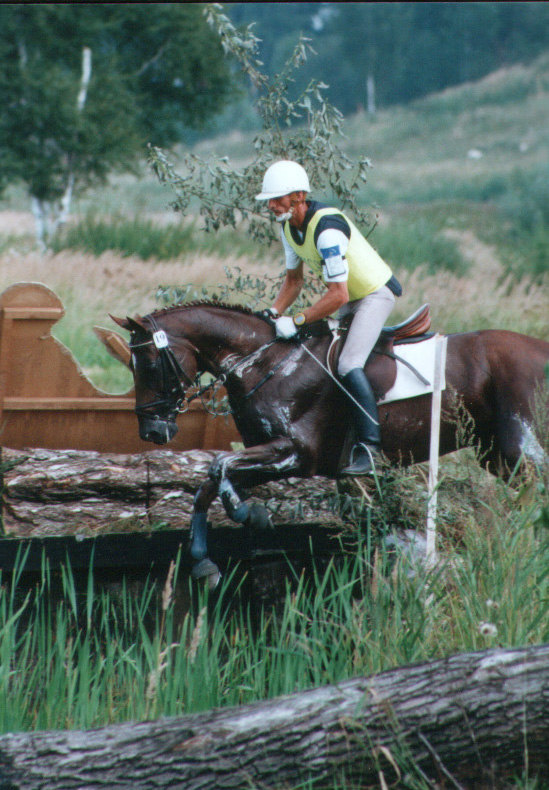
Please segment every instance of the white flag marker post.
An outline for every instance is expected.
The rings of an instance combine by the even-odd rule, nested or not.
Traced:
[[[446,338],[438,334],[436,337],[432,402],[428,490],[428,500],[426,538],[426,559],[428,567],[433,567],[437,561],[436,544],[437,486],[438,482],[440,424],[442,386],[442,374],[445,364]]]

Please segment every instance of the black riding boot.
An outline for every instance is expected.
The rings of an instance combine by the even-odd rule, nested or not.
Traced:
[[[355,368],[341,378],[341,382],[345,388],[360,406],[360,408],[353,402],[353,411],[358,441],[352,448],[350,456],[350,464],[340,472],[344,475],[363,475],[375,472],[375,459],[379,455],[381,442],[376,401],[372,388],[362,368]]]

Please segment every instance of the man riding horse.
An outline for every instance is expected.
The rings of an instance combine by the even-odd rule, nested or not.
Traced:
[[[390,269],[353,223],[338,209],[307,198],[310,188],[307,173],[301,165],[292,161],[277,161],[265,171],[261,192],[255,199],[268,201],[268,206],[281,226],[281,236],[286,258],[286,274],[280,291],[272,306],[265,312],[275,321],[277,337],[291,339],[304,324],[324,319],[338,311],[338,318],[351,317],[351,322],[338,363],[338,377],[353,400],[357,441],[351,451],[350,464],[342,470],[342,474],[361,475],[373,473],[381,442],[376,399],[363,368],[395,303],[395,296],[401,296],[402,288]],[[323,279],[327,290],[316,303],[292,316],[282,315],[295,301],[302,288],[304,262]]]

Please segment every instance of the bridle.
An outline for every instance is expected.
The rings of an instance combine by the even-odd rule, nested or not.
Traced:
[[[165,409],[168,419],[174,419],[180,412],[185,411],[193,397],[186,399],[186,389],[196,384],[183,369],[170,346],[168,337],[165,331],[161,330],[152,314],[144,318],[151,324],[153,330],[151,339],[140,343],[130,343],[129,347],[132,352],[136,348],[153,345],[157,348],[160,365],[161,381],[160,379],[162,396],[135,407],[135,411],[138,416],[152,416],[150,410],[160,408]],[[183,343],[196,353],[200,353],[196,347],[185,339]],[[183,386],[182,381],[185,383],[186,387]]]

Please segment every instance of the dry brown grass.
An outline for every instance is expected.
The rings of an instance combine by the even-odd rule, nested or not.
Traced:
[[[446,231],[459,242],[462,254],[472,262],[469,274],[463,278],[443,269],[433,275],[419,268],[410,273],[398,273],[404,287],[404,295],[398,302],[398,313],[404,315],[410,313],[422,302],[430,302],[434,330],[445,332],[458,332],[490,328],[507,329],[549,340],[549,277],[537,285],[526,279],[519,282],[504,276],[504,270],[494,247],[482,243],[469,231]]]
[[[197,284],[217,284],[225,280],[224,266],[239,267],[248,271],[252,268],[258,274],[266,270],[266,264],[253,266],[247,261],[238,258],[221,260],[210,256],[193,255],[191,260],[181,260],[166,262],[145,262],[135,257],[124,258],[111,252],[98,257],[73,251],[65,251],[56,255],[10,251],[0,256],[0,291],[17,282],[40,282],[46,285],[60,297],[66,309],[67,319],[72,315],[80,321],[103,324],[108,318],[108,313],[131,315],[150,311],[156,306],[155,293],[159,284],[181,285],[191,282]]]
[[[110,324],[108,313],[127,315],[148,312],[156,306],[155,293],[159,285],[218,285],[226,280],[224,267],[239,268],[256,276],[279,274],[282,266],[280,249],[273,249],[270,258],[252,262],[244,258],[223,258],[193,253],[186,258],[167,262],[145,262],[136,257],[123,258],[112,251],[98,257],[74,251],[64,251],[56,255],[24,250],[24,245],[17,244],[15,248],[0,255],[0,292],[17,281],[43,282],[60,297],[66,309],[65,326]],[[458,241],[463,256],[472,262],[468,276],[462,277],[445,270],[430,275],[420,268],[410,273],[403,271],[396,272],[404,285],[404,296],[399,300],[393,317],[395,321],[411,313],[423,302],[430,302],[434,330],[446,332],[454,332],[488,328],[503,328],[549,339],[549,280],[537,284],[524,280],[518,283],[504,276],[504,268],[494,247],[483,243],[470,231],[447,230],[447,234]],[[0,212],[0,229],[10,226],[12,233],[26,233],[32,219],[20,212]]]

